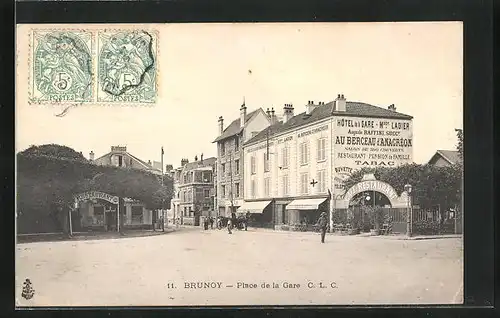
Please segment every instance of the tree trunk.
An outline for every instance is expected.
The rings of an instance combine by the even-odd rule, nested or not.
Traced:
[[[126,214],[126,210],[124,204],[124,199],[121,197],[119,197],[119,211],[116,212],[119,213],[119,227],[120,229],[119,231],[122,235],[124,232],[124,227]]]

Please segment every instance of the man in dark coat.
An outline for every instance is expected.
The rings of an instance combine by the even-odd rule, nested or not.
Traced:
[[[319,219],[318,220],[318,225],[321,231],[321,243],[324,243],[325,241],[325,236],[328,224],[328,222],[326,212],[322,212]]]
[[[230,218],[228,218],[227,225],[228,233],[231,234],[232,234],[232,230],[233,226],[232,219]]]
[[[247,212],[244,217],[244,227],[245,231],[247,231],[248,223],[250,218],[250,214],[251,213]]]

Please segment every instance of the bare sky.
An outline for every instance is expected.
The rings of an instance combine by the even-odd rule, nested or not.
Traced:
[[[217,136],[217,118],[224,116],[226,126],[239,116],[239,108],[245,95],[248,112],[260,107],[274,107],[280,115],[284,103],[293,103],[296,114],[304,111],[308,100],[329,102],[342,92],[348,101],[358,101],[384,107],[395,103],[397,111],[414,116],[414,160],[418,163],[426,163],[437,149],[455,149],[456,139],[454,128],[462,128],[463,112],[462,23],[330,23],[244,24],[160,24],[147,26],[159,30],[159,100],[156,106],[147,107],[86,105],[73,108],[63,117],[56,117],[63,107],[27,105],[28,33],[31,25],[18,26],[17,35],[18,46],[16,120],[16,152],[33,145],[56,143],[71,147],[87,156],[92,149],[97,157],[109,152],[111,145],[126,145],[129,152],[142,159],[160,161],[162,145],[165,149],[164,162],[179,166],[181,158],[185,157],[192,161],[195,155],[204,154],[205,158],[216,155],[216,147],[212,142]]]

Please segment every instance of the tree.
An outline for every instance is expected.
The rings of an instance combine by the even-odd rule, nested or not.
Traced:
[[[68,212],[74,202],[73,195],[90,190],[101,191],[123,198],[129,198],[138,200],[144,203],[148,209],[161,208],[161,202],[170,202],[173,190],[173,184],[169,175],[164,177],[164,186],[162,186],[157,176],[147,171],[95,165],[84,158],[81,154],[66,146],[53,145],[33,146],[17,155],[17,196],[18,228],[19,233],[47,232],[59,231],[66,229]]]
[[[55,144],[44,144],[46,145],[37,146],[33,145],[18,154],[25,155],[29,155],[54,157],[64,159],[68,159],[82,161],[88,161],[81,152],[78,152],[73,149],[69,147]]]
[[[391,185],[400,196],[404,189],[404,185],[410,183],[414,189],[412,195],[415,203],[420,205],[423,208],[431,208],[437,205],[441,205],[444,209],[459,203],[460,201],[462,175],[456,166],[444,167],[438,167],[430,165],[407,164],[392,168],[381,167],[377,168],[365,168],[354,172],[349,178],[344,181],[344,187],[346,191],[356,183],[360,181],[365,173],[373,173],[378,180],[385,182]]]
[[[464,161],[463,160],[463,129],[455,129],[457,136],[458,141],[457,144],[457,152],[458,150],[460,160]]]

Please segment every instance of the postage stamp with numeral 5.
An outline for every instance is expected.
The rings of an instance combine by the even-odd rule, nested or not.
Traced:
[[[94,100],[93,59],[92,60],[93,38],[91,33],[83,30],[33,30],[30,35],[31,49],[29,63],[30,74],[29,83],[29,102],[38,104],[49,103],[53,104],[90,102]]]
[[[125,30],[104,30],[98,31],[97,42],[97,52],[98,56],[97,69],[97,102],[102,103],[125,103],[129,104],[142,103],[148,104],[157,102],[157,86],[158,78],[157,73],[158,69],[157,62],[158,34],[156,31],[136,30]]]

